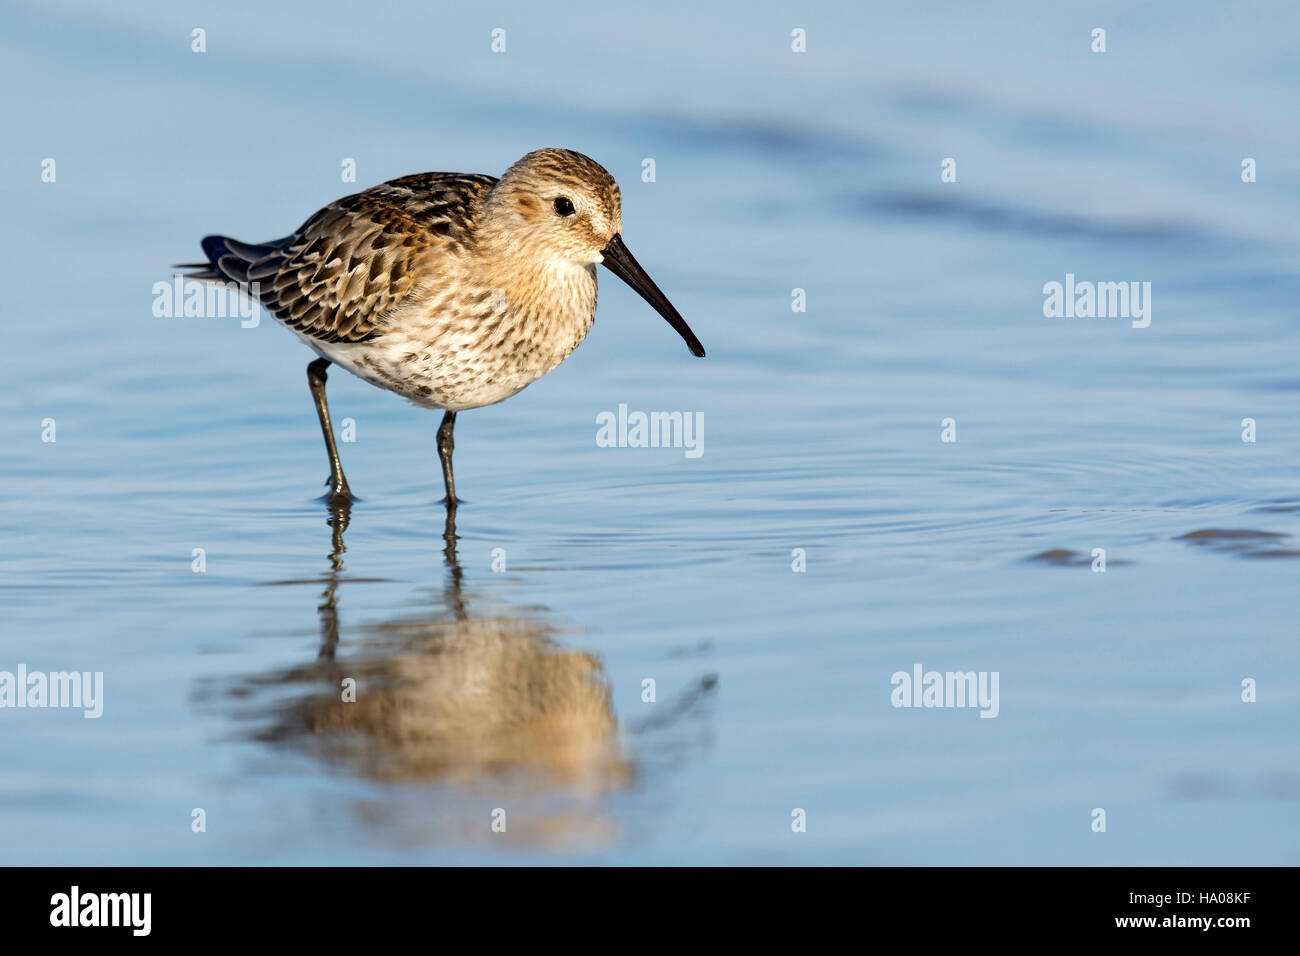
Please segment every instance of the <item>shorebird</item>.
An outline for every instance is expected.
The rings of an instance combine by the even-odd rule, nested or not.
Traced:
[[[683,338],[694,356],[704,357],[704,348],[675,308],[622,242],[621,190],[609,172],[591,158],[569,149],[549,148],[528,153],[500,176],[435,172],[404,176],[340,199],[322,208],[289,236],[263,243],[247,243],[223,236],[207,236],[200,242],[208,261],[177,266],[198,270],[185,276],[207,282],[237,282],[320,357],[308,364],[307,375],[330,461],[329,498],[335,503],[352,501],[335,442],[324,390],[331,362],[420,406],[445,412],[436,438],[449,512],[457,505],[452,465],[453,433],[457,412],[503,401],[556,367],[583,341],[594,321],[597,296],[596,264],[604,264],[658,311]]]

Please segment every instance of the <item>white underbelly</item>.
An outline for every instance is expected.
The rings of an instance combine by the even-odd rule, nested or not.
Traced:
[[[400,336],[390,333],[370,342],[354,343],[326,343],[299,335],[316,353],[373,385],[397,393],[420,407],[458,411],[494,404],[510,397],[555,368],[571,352],[572,348],[543,349],[522,358],[506,350],[486,352],[469,348],[420,346]]]

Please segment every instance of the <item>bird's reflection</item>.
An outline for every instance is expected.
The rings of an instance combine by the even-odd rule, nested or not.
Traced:
[[[602,841],[612,835],[612,826],[593,810],[594,799],[628,785],[636,776],[635,764],[622,753],[608,682],[598,658],[558,643],[558,631],[534,609],[478,610],[485,600],[467,590],[458,556],[455,511],[447,512],[443,534],[443,585],[429,607],[373,625],[348,628],[346,640],[340,643],[340,589],[359,579],[345,575],[345,534],[352,517],[348,505],[330,507],[331,548],[319,608],[320,652],[310,664],[245,679],[228,691],[247,705],[261,700],[251,736],[310,754],[355,776],[385,783],[435,785],[444,801],[455,790],[452,812],[478,819],[464,824],[488,833],[487,808],[506,807],[506,796],[531,805],[504,831],[528,842]],[[267,694],[277,701],[265,708]]]
[[[343,533],[350,518],[347,508],[333,509],[331,567],[321,606],[322,657],[333,662],[339,676],[337,695],[310,699],[300,713],[305,731],[332,742],[333,750],[369,777],[398,780],[444,778],[463,781],[514,770],[598,792],[627,783],[631,770],[620,754],[609,686],[597,657],[556,644],[554,628],[539,617],[516,613],[470,616],[458,555],[454,510],[446,515],[443,553],[447,570],[442,615],[384,622],[367,630],[366,646],[379,653],[342,665],[333,660],[338,642],[337,590],[343,566]],[[356,681],[355,701],[344,700],[343,682],[349,676]]]
[[[530,845],[597,845],[613,841],[620,829],[604,809],[608,797],[654,770],[670,768],[708,742],[707,724],[691,719],[705,713],[717,684],[709,674],[620,731],[600,658],[564,645],[543,608],[495,605],[466,585],[458,554],[455,508],[447,512],[441,540],[441,583],[401,613],[372,624],[339,626],[343,591],[354,607],[368,580],[347,572],[344,536],[352,519],[351,507],[342,502],[329,509],[330,547],[324,574],[308,580],[272,581],[284,585],[324,585],[316,608],[321,641],[314,656],[300,665],[199,687],[199,698],[226,700],[244,735],[378,786],[350,802],[351,818],[384,842],[406,844],[501,842]],[[634,743],[637,758],[624,751]]]
[[[462,782],[502,772],[519,771],[597,791],[619,786],[628,781],[631,770],[620,754],[609,686],[597,658],[555,643],[555,629],[539,616],[511,613],[470,616],[458,554],[454,509],[446,514],[442,547],[446,571],[440,614],[391,620],[366,629],[365,652],[345,664],[335,660],[339,640],[338,597],[350,511],[347,505],[331,508],[332,549],[320,606],[321,658],[339,679],[331,682],[338,693],[309,698],[300,709],[298,730],[328,742],[329,750],[367,776],[391,780],[446,778]],[[355,701],[343,684],[355,680]]]

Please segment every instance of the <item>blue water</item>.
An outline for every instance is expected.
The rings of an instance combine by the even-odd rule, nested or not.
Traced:
[[[8,4],[0,13],[7,346],[0,354],[0,669],[103,671],[103,716],[89,721],[76,709],[0,709],[0,861],[8,863],[471,863],[1294,864],[1300,861],[1300,670],[1295,601],[1300,567],[1300,337],[1295,328],[1300,202],[1298,15],[1290,4],[909,4],[887,9],[769,4],[451,8],[407,2],[361,18],[353,6],[158,3],[117,10],[86,2]],[[700,361],[638,297],[604,273],[597,326],[567,363],[508,402],[459,416],[456,461],[461,507],[449,548],[433,437],[439,418],[337,371],[328,382],[333,414],[356,431],[340,448],[358,504],[340,516],[318,501],[327,467],[303,371],[312,354],[270,319],[155,317],[153,288],[212,231],[256,241],[282,235],[336,196],[415,170],[501,171],[528,149],[564,145],[593,155],[622,182],[625,239],[709,349]],[[892,674],[922,668],[999,674],[999,712],[891,706]],[[596,416],[619,408],[703,413],[703,450],[598,447]],[[1078,280],[1151,282],[1151,320],[1044,317],[1044,283]],[[1107,53],[1090,52],[1092,28],[1107,29]],[[807,30],[807,53],[790,51],[792,29]]]

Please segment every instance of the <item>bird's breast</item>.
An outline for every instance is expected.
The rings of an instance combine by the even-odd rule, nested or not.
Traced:
[[[490,290],[489,301],[493,307],[479,325],[484,348],[501,364],[515,368],[520,373],[534,373],[534,379],[550,371],[574,351],[588,333],[595,319],[597,288],[594,267],[570,266],[541,269],[537,273],[511,278]]]
[[[596,305],[595,269],[550,276],[547,283],[518,286],[462,284],[458,290],[438,291],[391,319],[386,332],[371,342],[338,350],[331,357],[363,378],[427,407],[460,410],[491,404],[508,398],[558,366],[584,340],[594,321]]]

